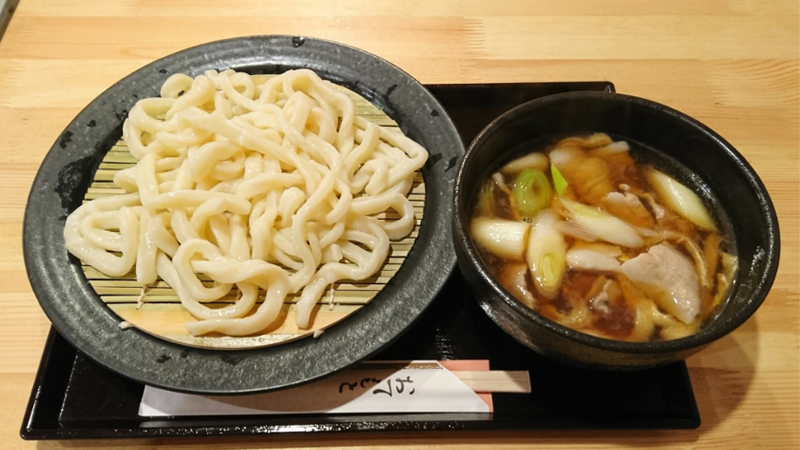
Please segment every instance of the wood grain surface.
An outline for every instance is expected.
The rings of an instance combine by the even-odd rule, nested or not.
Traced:
[[[613,448],[626,447],[715,448],[800,448],[800,162],[798,1],[769,0],[617,0],[461,1],[451,0],[394,2],[301,0],[289,2],[246,1],[76,0],[22,0],[0,44],[0,373],[0,447],[7,448],[243,448]],[[424,83],[521,82],[611,80],[619,91],[664,103],[695,117],[725,137],[750,161],[769,189],[778,211],[782,242],[781,265],[775,284],[763,307],[739,329],[687,361],[704,424],[697,430],[667,431],[546,431],[503,433],[471,433],[355,434],[319,437],[273,436],[264,438],[161,441],[24,442],[17,435],[49,325],[28,284],[21,251],[21,227],[28,191],[42,158],[70,120],[97,95],[119,79],[151,61],[187,47],[218,39],[255,34],[297,34],[330,39],[371,51],[402,68]]]

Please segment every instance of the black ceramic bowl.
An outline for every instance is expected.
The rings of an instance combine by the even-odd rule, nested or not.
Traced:
[[[566,362],[601,369],[631,369],[651,367],[685,359],[743,324],[763,302],[774,280],[779,260],[779,232],[775,210],[764,186],[750,165],[727,141],[697,121],[673,109],[644,99],[612,93],[577,92],[550,96],[528,102],[505,113],[485,128],[470,145],[457,173],[454,194],[453,232],[459,266],[484,311],[503,329],[517,340],[543,355]],[[694,174],[680,178],[705,198],[714,197],[729,217],[739,259],[739,272],[726,304],[709,323],[696,334],[678,340],[638,343],[617,341],[591,336],[560,325],[530,310],[501,287],[484,265],[468,232],[470,211],[482,179],[522,152],[521,144],[532,142],[542,142],[572,135],[585,135],[593,132],[603,132],[653,150],[659,160],[678,162]]]

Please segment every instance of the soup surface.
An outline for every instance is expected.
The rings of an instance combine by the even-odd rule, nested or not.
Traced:
[[[645,149],[633,148],[627,141],[614,141],[605,133],[565,138],[545,148],[514,159],[483,181],[471,218],[470,231],[487,266],[498,282],[522,303],[547,318],[578,331],[610,339],[630,341],[674,340],[695,333],[725,300],[737,271],[737,261],[724,212],[709,207],[695,192],[665,172],[659,163],[647,162]]]

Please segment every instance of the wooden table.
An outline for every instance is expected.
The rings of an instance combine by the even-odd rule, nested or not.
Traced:
[[[131,0],[103,1],[22,0],[0,45],[0,255],[0,446],[7,448],[97,447],[115,446],[239,448],[252,447],[476,448],[665,446],[748,448],[761,444],[796,449],[800,443],[800,283],[799,251],[798,70],[798,1],[763,0],[655,1],[467,1],[375,2],[313,1],[269,2],[258,0],[232,2]],[[17,435],[49,325],[27,283],[21,248],[21,227],[28,191],[39,164],[64,127],[92,99],[123,76],[156,59],[189,46],[223,38],[260,34],[286,34],[316,36],[349,44],[382,56],[425,83],[514,82],[612,80],[619,91],[659,101],[692,115],[726,137],[751,162],[767,186],[777,207],[783,244],[780,271],[765,305],[741,328],[688,361],[703,423],[699,429],[685,431],[539,432],[492,434],[459,433],[369,434],[299,438],[295,436],[251,439],[186,441],[23,442]]]

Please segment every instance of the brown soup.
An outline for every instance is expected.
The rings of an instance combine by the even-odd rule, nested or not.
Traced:
[[[694,191],[657,168],[666,167],[661,161],[645,161],[647,152],[624,141],[614,141],[607,134],[599,133],[588,136],[570,137],[509,162],[483,182],[471,216],[470,231],[486,265],[502,286],[521,302],[548,319],[585,333],[616,340],[641,341],[677,339],[695,333],[723,304],[735,277],[737,262],[729,223],[711,198],[701,199]],[[674,163],[664,171],[676,172]]]

